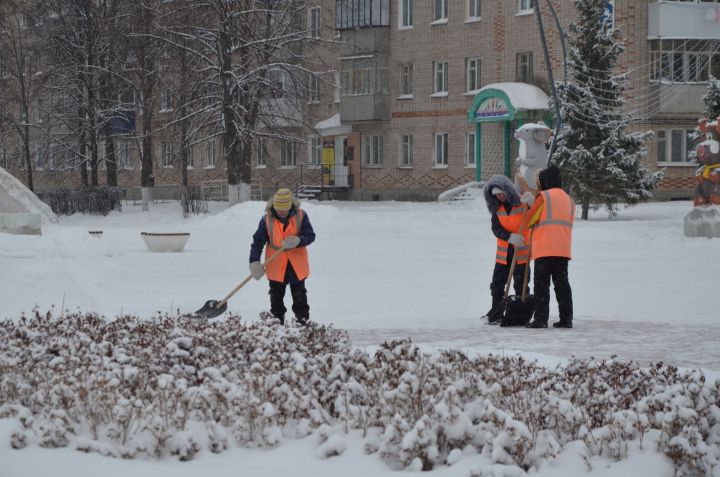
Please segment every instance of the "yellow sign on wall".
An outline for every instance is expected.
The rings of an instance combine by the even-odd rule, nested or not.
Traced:
[[[334,185],[334,171],[335,157],[334,142],[328,141],[323,143],[322,156],[322,173],[323,185]]]

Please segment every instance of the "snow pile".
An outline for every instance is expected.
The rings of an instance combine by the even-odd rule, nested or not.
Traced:
[[[187,316],[158,315],[148,321],[125,315],[111,322],[93,314],[73,314],[57,318],[47,315],[0,322],[0,417],[16,417],[19,427],[11,434],[11,446],[73,447],[81,451],[126,458],[175,456],[184,462],[204,450],[219,454],[233,445],[273,447],[287,439],[318,436],[317,458],[325,459],[345,453],[349,442],[344,435],[356,429],[365,436],[365,452],[379,455],[392,469],[429,470],[442,465],[456,465],[466,454],[481,454],[493,464],[472,475],[517,475],[549,465],[564,448],[577,449],[589,465],[592,455],[619,460],[627,458],[629,447],[654,447],[669,458],[681,475],[717,475],[720,455],[720,382],[707,383],[703,374],[659,363],[646,368],[613,360],[571,360],[565,366],[549,369],[523,358],[489,355],[471,357],[453,350],[428,356],[410,341],[385,342],[373,355],[352,346],[345,333],[331,327],[285,328],[265,314],[259,322],[244,323],[236,316],[213,322]]]

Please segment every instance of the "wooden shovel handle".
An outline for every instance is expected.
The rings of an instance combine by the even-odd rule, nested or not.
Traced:
[[[217,304],[218,308],[223,306],[233,295],[249,282],[253,277],[251,273],[250,275],[241,282],[224,298]],[[262,264],[263,268],[269,263],[282,253],[286,251],[286,249],[281,247],[276,253],[272,255]]]

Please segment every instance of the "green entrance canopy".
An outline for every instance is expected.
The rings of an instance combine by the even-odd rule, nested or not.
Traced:
[[[543,121],[550,125],[553,116],[550,112],[550,100],[546,93],[536,86],[524,83],[496,83],[488,85],[477,92],[472,105],[468,112],[468,121],[476,124],[476,149],[475,153],[476,165],[476,180],[481,181],[481,124],[489,122],[504,122],[504,152],[505,174],[510,176],[510,137],[513,121],[518,126],[531,121]]]

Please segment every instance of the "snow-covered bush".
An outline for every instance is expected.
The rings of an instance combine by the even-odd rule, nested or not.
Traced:
[[[481,454],[490,464],[472,475],[518,475],[547,465],[567,446],[584,448],[585,458],[595,455],[618,460],[626,458],[632,443],[655,448],[673,462],[679,475],[719,475],[720,441],[720,383],[706,383],[704,375],[659,363],[646,368],[616,360],[573,360],[552,370],[520,357],[486,355],[471,357],[456,351],[426,354],[408,340],[385,342],[372,355],[353,347],[346,334],[329,326],[285,327],[265,314],[259,322],[247,323],[232,315],[219,322],[188,316],[158,315],[146,321],[128,315],[110,321],[91,313],[57,317],[48,314],[0,322],[0,418],[16,418],[18,427],[10,435],[10,444],[18,450],[28,446],[65,447],[122,458],[174,456],[184,462],[201,452],[220,453],[234,445],[274,447],[286,440],[315,434],[317,441],[316,457],[326,459],[343,453],[349,442],[346,432],[362,432],[366,454],[376,454],[395,469],[427,470],[457,463],[464,455]]]

